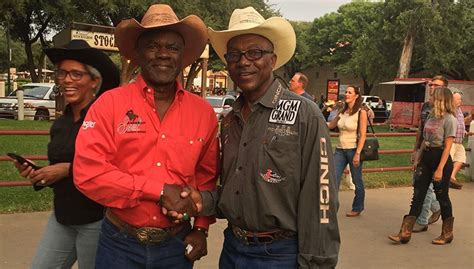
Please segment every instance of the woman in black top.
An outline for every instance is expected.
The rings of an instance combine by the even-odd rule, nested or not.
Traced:
[[[56,83],[67,105],[63,115],[55,121],[50,131],[51,140],[48,146],[48,153],[49,165],[37,170],[25,164],[15,163],[22,176],[30,179],[33,184],[52,187],[54,194],[54,213],[50,218],[32,264],[32,268],[70,268],[77,259],[79,268],[94,268],[95,256],[101,223],[104,213],[103,207],[89,199],[76,189],[73,183],[72,166],[76,137],[80,128],[94,127],[89,123],[83,121],[86,113],[96,94],[100,95],[103,91],[119,86],[119,71],[107,55],[96,49],[91,48],[84,40],[73,40],[64,48],[55,48],[45,49],[45,53],[56,66]]]

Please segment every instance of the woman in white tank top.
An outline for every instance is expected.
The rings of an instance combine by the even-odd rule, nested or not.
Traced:
[[[336,178],[339,186],[341,177],[346,166],[349,164],[353,182],[355,185],[355,195],[352,206],[352,210],[345,215],[348,217],[357,217],[364,209],[365,190],[362,175],[362,162],[359,157],[366,139],[367,121],[367,112],[361,108],[362,104],[362,100],[359,87],[351,85],[347,87],[345,94],[345,102],[344,107],[338,115],[327,124],[330,129],[338,127],[339,131],[339,141],[336,147],[335,154],[336,174]]]

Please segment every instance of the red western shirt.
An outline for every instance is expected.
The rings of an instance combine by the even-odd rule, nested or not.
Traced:
[[[177,90],[175,98],[161,121],[157,115],[153,89],[148,86],[140,75],[135,82],[104,93],[91,107],[86,116],[76,141],[76,151],[73,165],[74,181],[79,190],[93,200],[110,208],[112,212],[124,221],[136,227],[169,227],[174,225],[161,212],[161,208],[158,203],[164,183],[185,185],[189,184],[200,190],[214,190],[218,173],[219,147],[217,136],[217,120],[213,110],[207,101],[184,90],[179,82],[176,83]],[[193,225],[206,228],[215,221],[215,217],[197,217]]]

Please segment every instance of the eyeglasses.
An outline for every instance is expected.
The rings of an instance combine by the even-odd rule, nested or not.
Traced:
[[[251,49],[244,52],[229,52],[224,55],[225,59],[226,59],[227,63],[235,63],[239,62],[243,54],[248,61],[254,61],[259,59],[263,57],[264,54],[273,54],[273,51],[270,51],[258,49]]]
[[[64,80],[68,74],[73,81],[78,81],[82,79],[82,78],[85,74],[89,74],[90,73],[76,70],[68,71],[61,69],[60,69],[55,72],[55,76],[57,79]]]

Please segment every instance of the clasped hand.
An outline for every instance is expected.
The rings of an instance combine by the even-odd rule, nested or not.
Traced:
[[[197,216],[202,209],[202,200],[200,192],[193,187],[189,185],[184,187],[179,185],[173,184],[165,184],[163,191],[163,197],[160,198],[160,203],[162,207],[162,213],[170,218],[173,222],[178,223],[191,217]]]
[[[174,184],[165,184],[160,202],[163,214],[168,216],[173,222],[178,223],[182,221],[188,221],[190,217],[197,216],[202,209],[202,200],[200,192],[191,186],[182,186]],[[205,234],[197,230],[193,230],[184,238],[184,242],[187,247],[185,255],[192,262],[199,259],[207,254],[207,243]]]

